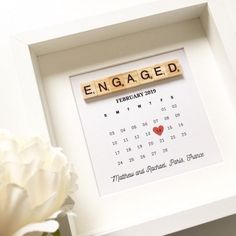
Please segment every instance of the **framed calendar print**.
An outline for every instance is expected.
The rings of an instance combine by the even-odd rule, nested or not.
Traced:
[[[98,187],[100,194],[112,193],[142,184],[202,167],[219,162],[221,157],[202,104],[183,49],[161,54],[115,66],[78,75],[71,76],[71,82],[92,163]],[[93,96],[92,87],[88,84],[94,80],[103,77],[113,78],[114,88],[122,88],[117,91],[88,100],[82,95],[90,89]],[[106,79],[99,82],[97,87],[98,93],[106,92],[109,81]],[[168,79],[163,78],[161,64],[167,60],[165,73],[170,74],[174,72],[174,76]],[[123,89],[123,85],[129,83],[128,89]],[[134,68],[145,68],[139,69],[136,76]],[[136,82],[140,76],[140,82],[138,88]],[[174,60],[178,58],[178,65]],[[111,73],[118,74],[111,77]],[[110,87],[112,91],[112,81]]]
[[[229,32],[231,26],[222,0],[165,0],[146,4],[99,17],[69,23],[47,29],[17,35],[13,42],[14,52],[27,113],[29,128],[28,133],[46,136],[55,146],[60,146],[69,157],[78,176],[79,191],[74,194],[76,218],[69,216],[70,229],[67,235],[87,236],[92,235],[114,236],[127,235],[145,235],[154,236],[167,234],[236,213],[236,196],[235,181],[236,151],[235,72],[236,64],[231,52],[235,50],[234,35]]]

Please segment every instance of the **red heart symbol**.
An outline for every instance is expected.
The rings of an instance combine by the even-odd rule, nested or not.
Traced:
[[[164,128],[161,124],[160,126],[156,127],[153,128],[153,132],[158,135],[161,136],[164,130]]]

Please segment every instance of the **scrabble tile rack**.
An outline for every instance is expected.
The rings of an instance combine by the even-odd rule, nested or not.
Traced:
[[[69,218],[72,235],[144,235],[163,235],[236,213],[235,200],[236,192],[234,187],[236,176],[234,168],[236,150],[233,142],[236,138],[235,113],[235,84],[234,33],[227,17],[227,12],[222,1],[208,0],[169,0],[150,3],[98,17],[72,22],[46,29],[20,34],[13,37],[12,41],[21,85],[29,122],[29,134],[43,135],[49,139],[55,144],[63,147],[66,153],[71,159],[79,176],[79,192],[73,197],[77,203],[75,209],[78,214],[78,219]],[[97,190],[83,135],[82,128],[77,119],[77,114],[68,77],[74,74],[82,73],[173,50],[184,48],[188,57],[191,69],[223,156],[222,163],[185,174],[176,176],[137,188],[104,197],[100,197]]]

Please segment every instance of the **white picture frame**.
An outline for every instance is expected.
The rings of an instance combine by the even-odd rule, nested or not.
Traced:
[[[69,153],[74,151],[69,148],[68,130],[63,140],[62,135],[66,128],[55,132],[56,128],[61,126],[71,111],[64,117],[58,117],[58,106],[55,102],[57,92],[62,91],[67,97],[67,91],[63,89],[64,82],[57,83],[63,77],[97,68],[113,65],[120,62],[148,55],[144,48],[138,55],[127,55],[117,61],[113,58],[109,61],[99,61],[100,54],[95,55],[96,63],[89,65],[86,69],[86,63],[83,68],[76,67],[76,51],[71,48],[78,48],[78,52],[86,51],[87,45],[94,45],[95,49],[105,47],[105,40],[114,45],[121,36],[128,42],[133,33],[141,35],[145,30],[155,35],[160,28],[163,36],[160,42],[165,42],[164,37],[168,38],[170,30],[180,29],[180,40],[175,43],[172,38],[170,44],[166,43],[156,49],[159,53],[185,46],[195,78],[199,77],[200,63],[204,58],[200,53],[202,49],[206,58],[211,60],[208,67],[215,70],[204,69],[205,76],[215,78],[215,87],[209,93],[209,89],[213,84],[210,79],[205,83],[202,79],[197,80],[197,85],[222,153],[223,163],[187,173],[123,192],[102,198],[96,193],[97,189],[92,180],[92,172],[82,131],[76,137],[81,146],[78,159],[72,158],[72,162],[76,165],[75,169],[78,170],[80,190],[73,198],[79,206],[76,210],[78,214],[77,222],[71,218],[70,223],[72,234],[80,236],[85,235],[155,235],[161,235],[170,233],[236,213],[235,201],[236,191],[234,187],[236,176],[234,169],[236,149],[234,144],[236,127],[234,123],[235,113],[235,68],[234,53],[235,48],[233,44],[234,34],[229,28],[229,23],[226,18],[227,13],[223,6],[222,1],[206,0],[169,0],[150,3],[98,17],[72,22],[46,29],[23,33],[13,37],[12,40],[22,91],[30,122],[29,126],[33,134],[40,134],[49,139],[54,144],[62,147]],[[165,193],[175,194],[175,200],[167,206],[168,198]],[[52,90],[55,80],[56,86],[59,90]],[[152,188],[164,189],[160,193]],[[49,75],[55,79],[48,82]],[[223,109],[219,114],[217,106]],[[66,56],[71,59],[64,63]],[[59,73],[57,70],[63,61]],[[217,97],[220,88],[222,93]],[[81,131],[79,126],[74,130]],[[159,196],[158,203],[154,199]],[[189,38],[188,31],[191,36],[191,43]],[[149,53],[153,54],[152,48]],[[55,64],[49,63],[54,60]]]

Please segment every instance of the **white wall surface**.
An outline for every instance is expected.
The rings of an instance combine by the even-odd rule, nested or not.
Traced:
[[[22,99],[20,83],[17,75],[11,43],[11,36],[21,32],[53,25],[93,15],[98,15],[107,12],[117,10],[121,8],[125,8],[146,2],[149,0],[99,0],[36,0],[0,0],[0,85],[0,127],[8,129],[18,133],[30,133],[30,127],[27,126],[28,122],[25,110],[24,103]],[[184,236],[186,235],[201,236],[209,235],[236,236],[236,215],[216,222],[207,224],[184,232],[176,233],[175,236]],[[224,2],[228,8],[229,20],[233,22],[235,35],[236,33],[236,0],[225,0]]]

